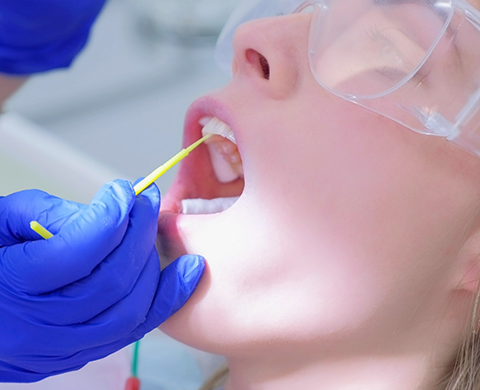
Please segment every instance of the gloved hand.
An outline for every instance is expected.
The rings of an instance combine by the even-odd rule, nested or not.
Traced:
[[[88,38],[91,26],[105,3],[105,0],[1,0],[0,5],[0,72],[14,74],[30,74],[57,68],[68,67],[76,55],[84,46]]]
[[[199,256],[189,255],[179,258],[161,272],[159,260],[154,244],[156,236],[160,196],[157,186],[153,185],[136,198],[132,185],[126,181],[117,180],[104,186],[88,206],[60,199],[37,190],[22,191],[0,199],[0,382],[28,382],[40,380],[48,376],[80,368],[90,361],[104,357],[141,338],[164,321],[184,304],[195,288],[204,270],[204,259]],[[36,220],[55,235],[45,241],[28,227],[31,220]]]

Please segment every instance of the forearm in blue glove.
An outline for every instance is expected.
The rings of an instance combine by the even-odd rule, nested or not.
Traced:
[[[91,27],[103,6],[106,0],[1,0],[0,5],[0,72],[21,75],[31,74],[58,68],[68,67],[87,41]]]
[[[66,201],[36,190],[24,191],[0,199],[0,382],[31,382],[53,375],[80,368],[90,361],[104,357],[139,339],[164,321],[184,304],[196,287],[204,268],[204,259],[198,256],[183,256],[161,272],[158,256],[154,246],[160,197],[157,187],[153,185],[136,198],[130,182],[117,180],[103,187],[88,206]],[[56,235],[48,240],[40,239],[29,227],[30,220],[36,220]]]

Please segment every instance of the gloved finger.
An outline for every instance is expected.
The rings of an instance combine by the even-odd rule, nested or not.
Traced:
[[[135,201],[135,195],[131,183],[123,180],[117,180],[103,186],[89,206],[79,212],[73,220],[63,226],[58,233],[48,240],[41,240],[19,244],[1,249],[3,271],[1,277],[16,290],[31,294],[44,294],[65,286],[89,275],[100,262],[121,243],[128,225],[130,211]]]
[[[203,257],[196,255],[187,255],[181,257],[163,270],[160,285],[155,295],[154,301],[146,318],[142,323],[129,334],[125,336],[97,346],[93,346],[89,348],[84,348],[79,352],[71,356],[78,361],[90,361],[102,358],[111,354],[140,339],[147,333],[158,327],[162,323],[171,315],[184,305],[195,289],[203,273],[205,266],[205,261]],[[55,368],[61,371],[67,369],[72,364],[69,359],[57,358],[54,355],[46,361],[44,369],[47,370],[51,365],[52,359],[55,359]]]
[[[38,318],[53,321],[50,313],[55,313],[54,323],[58,325],[67,325],[86,322],[107,309],[122,299],[132,291],[154,247],[157,230],[157,221],[160,204],[160,194],[157,186],[152,186],[137,197],[129,217],[129,225],[121,244],[93,271],[91,275],[50,294],[41,296],[40,302],[35,306]],[[158,284],[160,273],[152,272],[145,276],[143,283]]]
[[[35,219],[44,226],[57,231],[60,227],[85,206],[77,203],[61,199],[39,190],[25,190],[0,198],[0,246],[10,246],[27,241],[43,239],[30,228],[30,222]]]
[[[184,255],[177,259],[163,270],[161,274],[159,287],[152,305],[146,319],[132,334],[132,342],[142,338],[144,335],[157,327],[182,307],[194,292],[202,276],[205,269],[205,259],[199,255]]]
[[[28,362],[28,356],[40,355],[45,357],[45,370],[51,365],[47,362],[50,358],[66,356],[76,353],[85,349],[100,347],[118,340],[128,337],[137,326],[144,321],[149,311],[158,286],[160,271],[158,256],[154,248],[132,292],[123,299],[96,317],[87,322],[68,326],[60,326],[45,322],[37,322],[36,327],[36,344],[40,346],[37,351],[31,345],[25,346],[23,351],[18,351],[17,356],[26,355],[19,360],[23,362]],[[29,370],[42,365],[35,358],[31,366],[22,363],[22,368]]]

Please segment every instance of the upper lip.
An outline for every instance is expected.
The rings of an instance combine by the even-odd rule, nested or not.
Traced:
[[[201,136],[201,131],[202,127],[199,124],[200,119],[204,117],[215,117],[229,126],[235,134],[235,125],[233,116],[229,109],[220,101],[210,96],[205,96],[195,101],[188,110],[186,115],[184,133],[184,147],[185,147],[198,140]]]

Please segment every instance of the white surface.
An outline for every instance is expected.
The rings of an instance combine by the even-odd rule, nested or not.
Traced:
[[[129,350],[125,349],[104,359],[94,362],[88,364],[80,370],[48,378],[36,383],[24,384],[20,384],[0,383],[0,390],[124,390],[125,383],[130,374],[130,355]]]
[[[0,171],[0,195],[4,195],[24,189],[33,188],[41,189],[55,195],[84,203],[88,203],[101,186],[107,182],[123,175],[90,158],[57,136],[46,131],[39,126],[14,113],[0,114],[0,159],[3,163],[2,167],[9,167]]]

